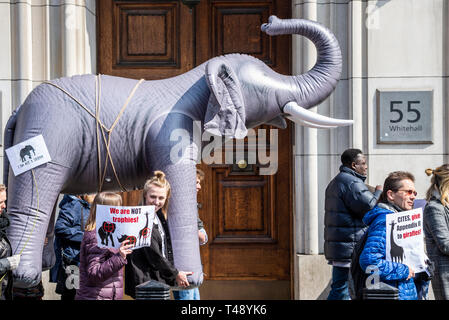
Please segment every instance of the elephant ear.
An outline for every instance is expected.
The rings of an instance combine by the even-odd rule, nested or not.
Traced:
[[[245,123],[246,118],[243,97],[240,89],[240,85],[235,73],[226,63],[223,57],[212,59],[206,66],[206,79],[211,92],[204,120],[204,129],[209,133],[220,136],[230,136],[239,139],[243,139],[247,134],[247,129]]]

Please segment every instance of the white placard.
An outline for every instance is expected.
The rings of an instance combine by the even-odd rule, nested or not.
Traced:
[[[424,250],[423,227],[422,208],[415,209],[386,215],[386,260],[403,263],[413,268],[416,273],[423,271],[425,271],[426,267],[425,261],[427,257]]]
[[[17,176],[26,171],[30,170],[47,162],[52,161],[42,135],[39,135],[34,137],[17,144],[5,150],[7,156],[11,167],[15,176]]]
[[[96,210],[96,233],[98,246],[104,248],[119,248],[123,241],[129,240],[136,245],[133,249],[151,245],[151,235],[155,213],[155,206],[138,206],[134,207],[126,206],[113,206],[97,205]]]

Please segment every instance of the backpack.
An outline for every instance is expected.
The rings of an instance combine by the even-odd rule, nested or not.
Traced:
[[[354,250],[352,254],[352,259],[350,269],[351,274],[353,281],[355,296],[355,300],[362,300],[363,296],[363,290],[365,286],[366,279],[368,278],[369,274],[365,273],[361,267],[359,263],[359,258],[365,246],[366,241],[368,237],[368,229],[362,237],[356,244]]]

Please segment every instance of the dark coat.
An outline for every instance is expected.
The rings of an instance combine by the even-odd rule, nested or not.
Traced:
[[[0,282],[0,300],[12,300],[12,287],[13,281],[12,272],[10,266],[10,264],[6,258],[7,257],[11,256],[11,245],[6,237],[2,237],[0,240],[0,279],[2,279]]]
[[[12,300],[12,292],[13,278],[10,263],[6,258],[12,255],[12,250],[11,245],[6,235],[6,231],[10,223],[5,209],[0,215],[0,279],[2,279],[0,282],[0,300]]]
[[[436,300],[449,300],[449,208],[441,203],[439,193],[437,196],[432,196],[425,208],[423,215],[425,242],[427,254],[430,260],[434,263],[435,269],[435,274],[432,280],[432,286]]]
[[[112,249],[98,248],[95,230],[85,232],[81,246],[80,255],[80,264],[79,269],[80,283],[80,287],[77,291],[75,299],[78,300],[119,300],[123,298],[123,268],[128,261],[122,258],[117,249]]]
[[[80,199],[74,196],[69,195],[65,195],[59,205],[60,211],[55,226],[55,236],[59,239],[63,256],[68,260],[73,262],[69,264],[79,264],[79,252],[82,239],[83,241],[84,226],[88,218],[90,209],[90,204],[86,201]]]
[[[125,293],[135,299],[135,286],[151,280],[155,280],[169,285],[174,287],[178,271],[174,266],[173,253],[169,229],[161,210],[160,209],[157,213],[165,234],[165,239],[162,239],[158,228],[161,227],[157,224],[153,224],[153,229],[151,233],[151,245],[137,249],[127,256],[128,263],[125,268]],[[165,241],[165,259],[162,253],[162,241]]]
[[[366,230],[366,226],[362,220],[365,214],[375,206],[381,194],[381,190],[377,190],[374,194],[370,192],[364,182],[366,177],[345,166],[340,166],[340,172],[329,184],[326,189],[325,196],[325,202],[324,253],[327,260],[329,261],[350,262],[353,251],[356,243],[363,235]]]
[[[390,285],[398,288],[399,294],[399,300],[417,300],[418,298],[415,283],[413,278],[406,280],[409,274],[409,269],[407,265],[401,263],[386,260],[386,215],[394,212],[376,205],[375,208],[367,213],[363,219],[364,223],[369,226],[368,231],[368,237],[366,241],[365,246],[360,256],[359,261],[362,270],[366,270],[368,266],[373,265],[379,267],[379,280]]]

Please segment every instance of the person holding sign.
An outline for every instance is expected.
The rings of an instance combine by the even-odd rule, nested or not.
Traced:
[[[162,171],[155,171],[153,177],[146,181],[143,192],[143,205],[154,205],[156,213],[153,223],[153,229],[151,233],[151,245],[133,250],[132,254],[127,257],[128,262],[125,268],[125,293],[135,299],[135,290],[136,286],[150,280],[158,281],[173,286],[176,284],[181,287],[186,287],[190,285],[187,278],[193,272],[178,271],[174,266],[173,252],[171,242],[167,221],[167,215],[168,201],[170,197],[170,185]]]
[[[418,295],[414,280],[415,272],[411,267],[399,262],[391,261],[387,261],[386,256],[386,216],[390,214],[413,209],[413,205],[417,194],[414,183],[415,179],[412,173],[401,171],[396,171],[389,174],[384,183],[383,190],[377,205],[364,216],[363,221],[368,227],[368,235],[365,246],[360,256],[359,261],[362,270],[366,270],[370,266],[374,266],[378,268],[379,280],[390,285],[398,288],[399,294],[399,300],[418,300]]]
[[[428,203],[425,207],[423,217],[426,248],[429,258],[433,262],[435,269],[434,277],[432,279],[432,286],[434,294],[436,300],[449,300],[449,164],[445,164],[435,169],[426,169],[426,174],[431,177],[431,185],[427,191],[426,198]]]
[[[97,194],[90,209],[90,213],[86,225],[80,250],[79,281],[79,288],[76,293],[75,300],[119,300],[123,298],[123,267],[127,264],[126,256],[132,252],[133,244],[128,244],[127,240],[123,241],[119,249],[107,248],[102,248],[98,247],[96,232],[96,209],[97,205],[122,206],[122,199],[120,195],[110,192],[102,192]]]
[[[70,268],[79,267],[79,256],[80,246],[83,238],[84,230],[84,226],[87,221],[89,215],[91,204],[94,200],[95,194],[86,194],[82,196],[76,196],[65,194],[59,205],[60,210],[55,225],[55,254],[60,259],[57,268],[57,283],[55,292],[61,295],[61,300],[74,300],[76,293],[74,286],[66,284]]]

